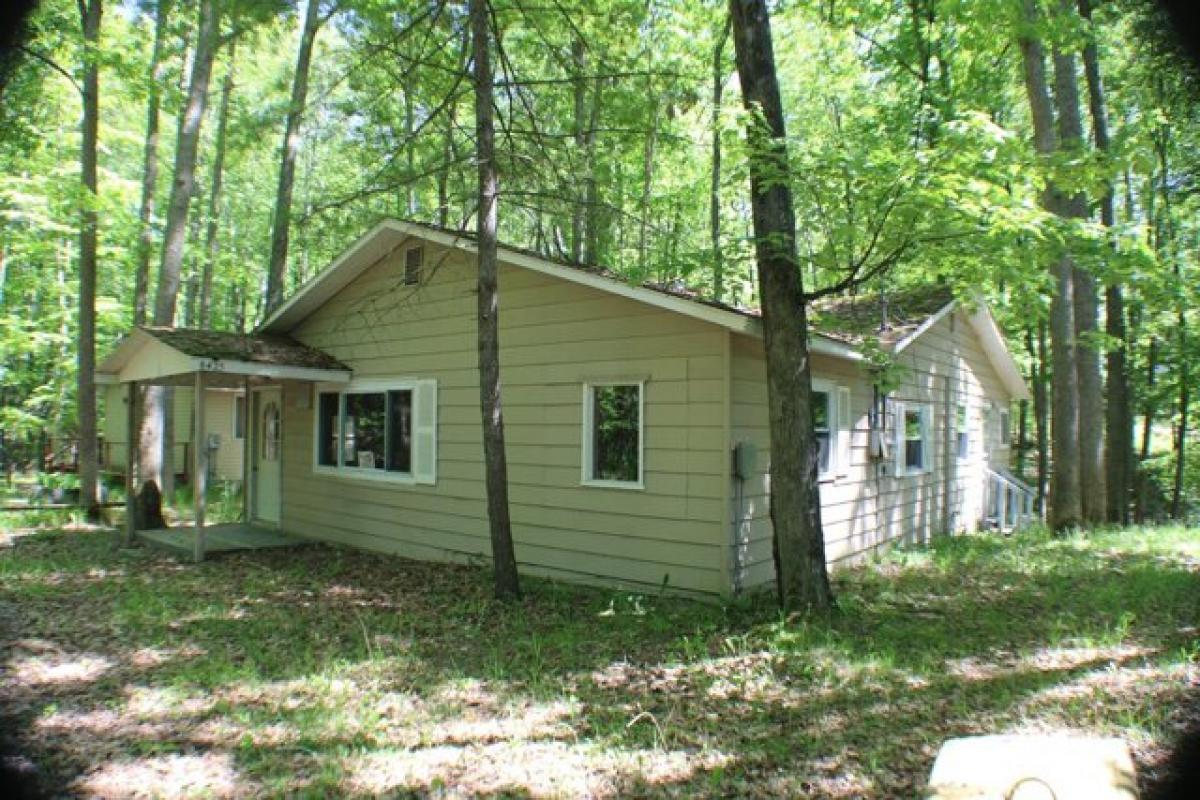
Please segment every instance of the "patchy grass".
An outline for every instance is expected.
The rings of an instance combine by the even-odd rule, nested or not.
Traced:
[[[195,567],[142,549],[115,550],[111,531],[10,533],[0,555],[0,700],[19,730],[18,746],[53,791],[99,796],[395,795],[440,796],[752,796],[897,797],[918,795],[940,743],[949,736],[989,732],[1071,729],[1123,736],[1133,746],[1144,779],[1153,778],[1177,732],[1196,717],[1200,610],[1200,530],[1156,529],[1056,540],[1035,532],[1009,539],[969,536],[906,552],[837,576],[841,612],[827,619],[781,618],[764,602],[718,607],[526,580],[527,599],[509,607],[491,601],[487,573],[318,546],[224,557]]]

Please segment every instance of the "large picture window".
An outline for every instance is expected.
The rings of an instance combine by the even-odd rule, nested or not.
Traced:
[[[630,487],[641,487],[643,480],[643,383],[585,384],[584,409],[583,480],[585,484]]]
[[[316,406],[315,443],[315,463],[319,471],[427,483],[433,483],[436,466],[436,383],[431,380],[382,384],[374,382],[355,385],[344,389],[324,388],[318,391]]]

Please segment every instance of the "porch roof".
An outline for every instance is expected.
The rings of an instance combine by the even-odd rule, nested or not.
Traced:
[[[247,378],[308,380],[313,381],[347,382],[352,374],[349,368],[326,353],[302,344],[287,336],[275,334],[245,334],[195,329],[141,326],[134,328],[96,369],[98,383],[118,383],[132,381],[168,384],[189,384],[196,373],[205,373],[206,386],[239,385]]]

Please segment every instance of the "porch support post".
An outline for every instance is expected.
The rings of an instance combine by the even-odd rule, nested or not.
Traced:
[[[135,440],[140,429],[140,421],[137,412],[138,386],[137,381],[127,382],[126,402],[126,451],[125,509],[126,515],[124,537],[124,543],[127,547],[133,544],[136,528],[137,484],[138,468],[137,461],[139,449]]]
[[[251,499],[250,492],[250,462],[253,451],[251,444],[251,434],[253,427],[250,400],[250,377],[246,375],[243,385],[244,396],[243,401],[243,468],[242,472],[243,482],[242,486],[243,494],[242,521],[247,524],[250,520]]]
[[[205,401],[203,372],[197,370],[195,374],[194,389],[194,411],[193,464],[194,537],[194,560],[198,562],[202,561],[205,553],[204,526],[207,474],[207,455],[205,423]]]

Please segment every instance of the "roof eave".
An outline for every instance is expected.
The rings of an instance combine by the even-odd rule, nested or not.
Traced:
[[[418,238],[469,253],[477,253],[475,242],[463,236],[397,220],[383,220],[362,236],[339,257],[269,316],[257,330],[266,333],[287,333],[319,306],[410,237]],[[623,282],[614,278],[566,266],[500,246],[498,255],[506,263],[621,296],[714,324],[740,334],[762,338],[762,323],[759,317],[713,306],[702,302]],[[862,355],[854,348],[818,335],[810,338],[810,345],[814,352],[851,360],[862,360]],[[392,246],[369,251],[371,243],[388,230],[405,237]],[[341,280],[335,279],[336,274],[345,271]]]

